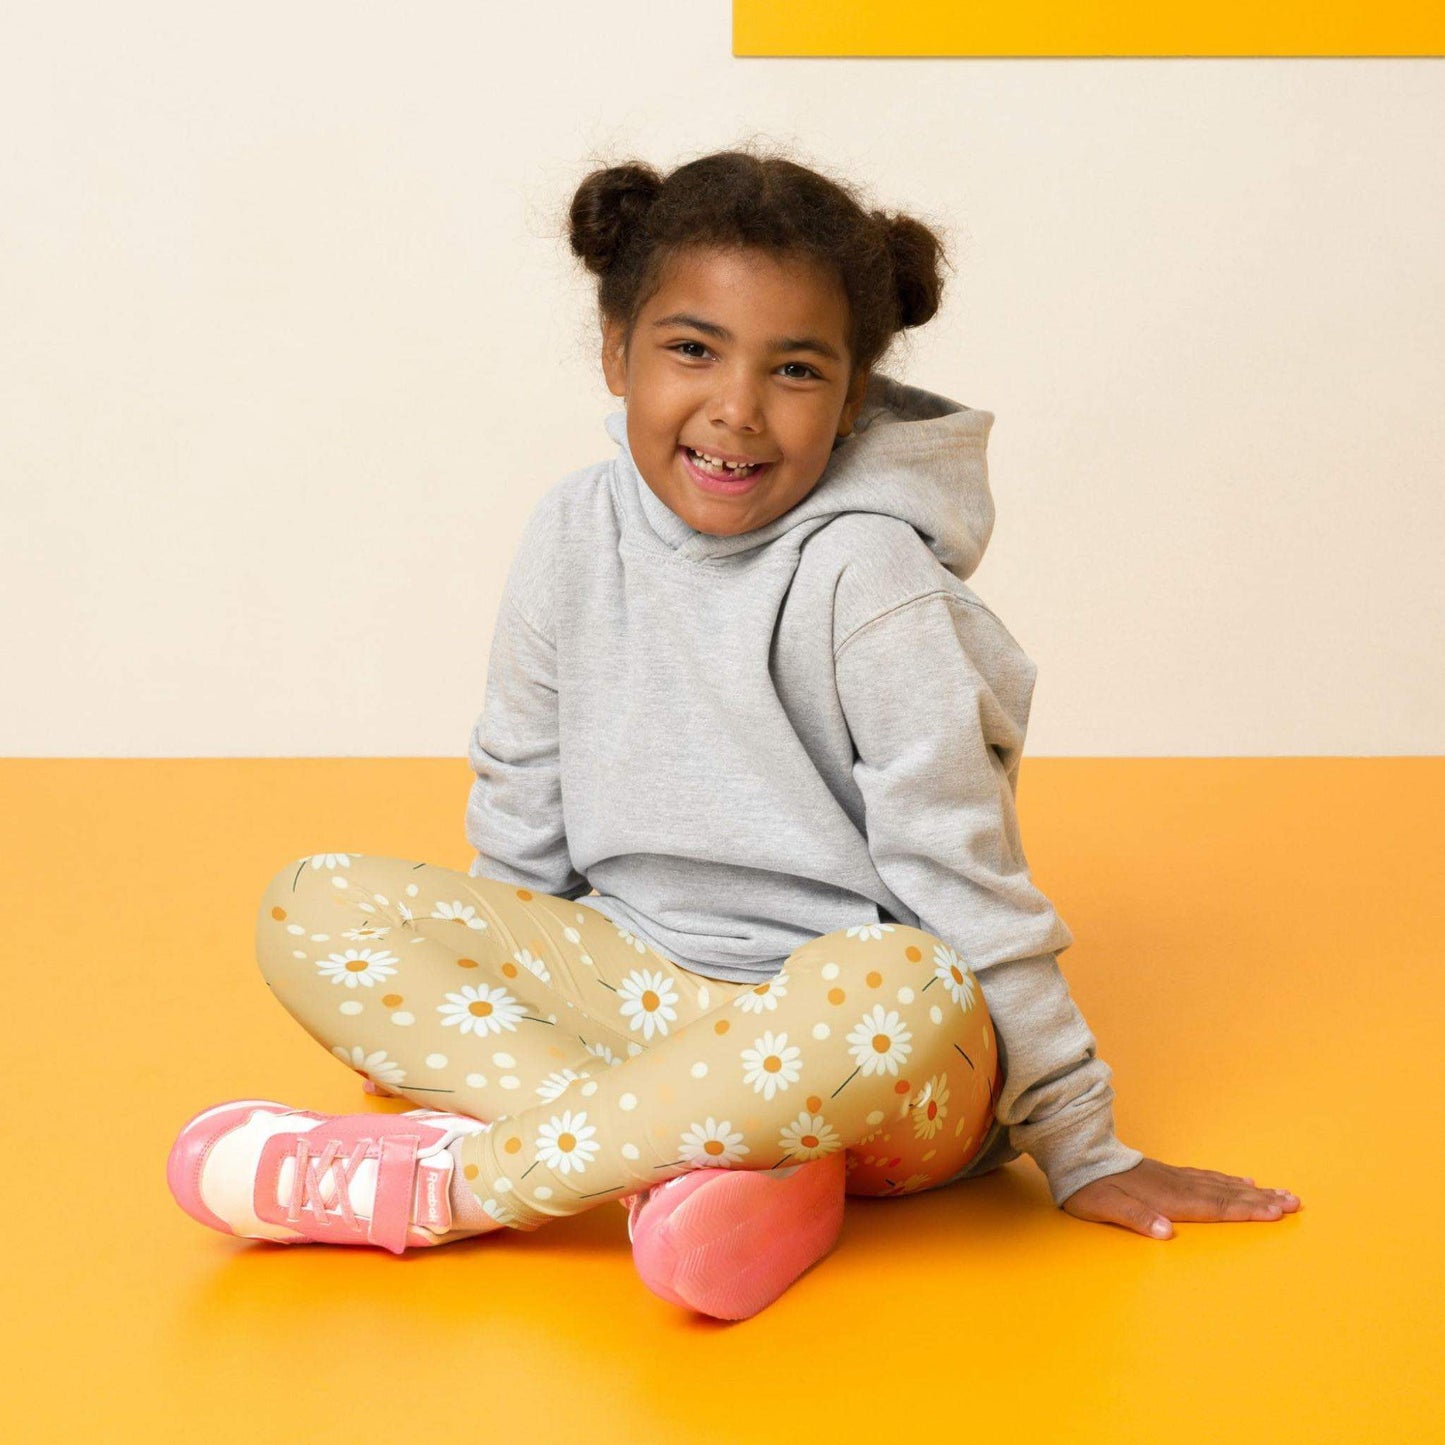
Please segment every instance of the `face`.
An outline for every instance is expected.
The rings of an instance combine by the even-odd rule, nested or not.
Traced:
[[[639,315],[625,356],[620,328],[604,324],[603,367],[610,392],[625,399],[629,448],[647,485],[673,512],[698,531],[728,537],[759,528],[791,509],[814,488],[826,467],[836,438],[850,433],[863,399],[868,373],[849,378],[848,306],[840,281],[813,263],[754,251],[708,249],[686,251],[674,259],[661,285]],[[700,452],[727,462],[762,463],[751,475],[713,466],[696,456]]]

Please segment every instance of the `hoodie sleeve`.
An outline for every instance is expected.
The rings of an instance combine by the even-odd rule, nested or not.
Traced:
[[[489,658],[484,710],[472,729],[468,752],[475,778],[466,808],[466,837],[477,852],[469,873],[571,899],[590,891],[588,880],[573,867],[566,841],[561,794],[555,645],[524,616],[513,597],[515,571],[500,605]]]
[[[927,930],[956,948],[978,979],[995,1028],[1005,1080],[995,1110],[1014,1150],[1030,1154],[1043,1170],[1056,1206],[1085,1184],[1136,1166],[1145,1156],[1114,1136],[1112,1069],[1096,1054],[1096,1041],[1070,994],[1056,956],[1074,941],[1065,923],[1030,878],[1015,808],[1017,783],[1036,669],[992,612],[951,592],[938,591],[890,609],[852,632],[835,653],[837,689],[857,754],[853,772],[864,799],[869,850],[881,878]]]

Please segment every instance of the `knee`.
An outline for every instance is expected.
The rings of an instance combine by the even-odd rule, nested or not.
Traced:
[[[263,976],[271,986],[294,969],[302,940],[323,927],[315,915],[321,873],[313,865],[313,858],[309,856],[289,861],[271,877],[264,887],[255,920],[256,959]]]

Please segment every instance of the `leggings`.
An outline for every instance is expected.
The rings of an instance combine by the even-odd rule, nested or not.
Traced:
[[[812,938],[792,952],[777,975],[755,984],[716,980],[687,971],[581,900],[571,900],[421,862],[350,853],[315,855],[290,862],[266,887],[256,922],[257,959],[269,988],[305,1030],[363,1078],[425,1107],[464,1114],[491,1124],[459,1144],[463,1174],[491,1219],[522,1231],[638,1192],[698,1166],[785,1170],[844,1149],[848,1191],[865,1196],[906,1195],[952,1181],[992,1142],[1001,1081],[994,1031],[978,981],[953,949],[926,931],[899,924],[869,923]]]

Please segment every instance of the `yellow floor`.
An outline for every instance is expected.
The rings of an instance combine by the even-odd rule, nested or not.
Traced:
[[[253,912],[265,881],[287,858],[320,851],[386,852],[465,868],[465,760],[2,761],[7,1223],[0,1434],[7,1440],[388,1442],[814,1441],[1413,1442],[1442,1439],[1442,923],[1442,759],[1028,760],[1020,796],[1032,871],[1078,937],[1062,966],[1115,1074],[1120,1137],[1163,1161],[1245,1174],[1298,1192],[1305,1207],[1277,1223],[1183,1224],[1163,1243],[1056,1211],[1033,1162],[915,1200],[853,1202],[837,1252],[762,1316],[734,1327],[691,1319],[647,1293],[631,1272],[623,1211],[614,1204],[544,1230],[397,1258],[378,1251],[250,1245],[206,1231],[177,1210],[163,1180],[168,1144],[192,1111],[232,1096],[259,1096],[339,1112],[380,1106],[277,1008],[250,958]]]

